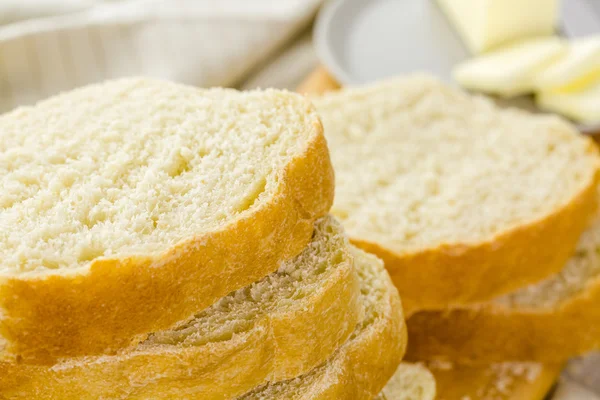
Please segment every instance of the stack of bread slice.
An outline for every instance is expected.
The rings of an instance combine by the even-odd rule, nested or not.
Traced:
[[[600,157],[594,141],[578,133],[574,127],[556,116],[535,115],[519,110],[501,108],[487,98],[472,96],[424,74],[386,80],[369,86],[334,91],[313,98],[324,125],[336,176],[336,193],[332,213],[341,220],[354,244],[381,257],[403,299],[409,332],[408,358],[413,361],[456,362],[459,368],[509,361],[561,362],[574,355],[600,348],[600,318],[597,282],[600,270],[600,225],[597,214]],[[462,398],[455,392],[447,398]]]
[[[314,104],[300,95],[275,90],[244,92],[222,89],[204,90],[148,79],[126,79],[85,87],[0,116],[0,258],[0,399],[338,399],[432,400],[436,393],[435,377],[441,382],[441,398],[458,398],[483,391],[493,377],[526,375],[537,368],[506,361],[560,363],[571,356],[600,347],[597,279],[600,274],[600,220],[597,212],[600,159],[595,144],[559,118],[497,108],[491,101],[455,90],[427,76],[417,75],[315,97]],[[448,364],[479,380],[478,387],[444,386],[460,373],[446,374]],[[427,365],[401,363],[409,335],[408,359]],[[537,373],[554,377],[555,367]],[[545,379],[536,390],[548,387]]]
[[[341,226],[328,212],[333,200],[334,178],[321,122],[311,103],[300,95],[274,90],[248,92],[220,89],[203,90],[154,80],[126,79],[85,87],[0,116],[0,208],[0,399],[371,399],[376,397],[399,365],[405,350],[407,334],[400,297],[380,259],[351,246]],[[413,376],[432,386],[428,372],[404,367],[396,373],[397,379]],[[431,400],[431,386],[427,396],[409,395],[416,400]]]
[[[561,271],[540,282],[483,303],[444,312],[434,311],[419,312],[412,316],[409,330],[413,333],[411,342],[410,355],[414,358],[437,358],[470,361],[534,360],[551,363],[561,362],[573,356],[600,349],[600,221],[596,220],[581,237],[575,252]]]

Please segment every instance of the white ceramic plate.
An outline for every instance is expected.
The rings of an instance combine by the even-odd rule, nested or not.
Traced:
[[[454,65],[469,58],[469,53],[459,37],[436,4],[434,0],[334,0],[327,4],[320,13],[315,26],[315,43],[318,55],[326,67],[341,84],[348,86],[359,85],[396,75],[419,71],[431,73],[452,84],[451,72]],[[600,32],[600,6],[597,10],[592,2],[600,0],[563,0],[561,30],[569,37],[582,36]],[[507,105],[520,107],[536,111],[531,97],[523,97],[509,101]],[[600,126],[578,126],[585,133],[600,132]]]

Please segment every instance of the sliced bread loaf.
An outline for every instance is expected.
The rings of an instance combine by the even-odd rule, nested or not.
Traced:
[[[482,304],[445,311],[427,311],[416,313],[409,318],[408,323],[411,341],[408,352],[412,359],[440,359],[473,362],[512,360],[529,360],[549,362],[558,362],[579,354],[600,348],[600,258],[600,217],[582,236],[575,253],[560,272],[537,284],[524,288]]]
[[[402,307],[398,293],[385,270],[381,261],[374,256],[356,249],[354,252],[355,266],[360,277],[362,298],[365,309],[365,315],[348,341],[341,346],[328,361],[305,375],[286,381],[257,388],[241,397],[240,400],[260,399],[313,400],[319,399],[354,400],[370,400],[379,393],[396,370],[404,353],[407,339],[405,329]]]
[[[379,395],[375,400],[434,400],[436,397],[436,382],[434,377],[428,369],[421,364],[401,363],[397,370]]]
[[[204,90],[147,79],[126,79],[83,88],[51,98],[32,107],[19,108],[0,117],[0,259],[0,349],[5,357],[9,354],[26,362],[53,362],[57,357],[114,353],[119,348],[143,340],[147,334],[185,320],[233,290],[246,286],[276,270],[280,261],[298,255],[310,240],[314,221],[329,210],[333,193],[333,175],[319,118],[308,101],[299,95],[275,90],[245,92],[222,89]]]
[[[231,293],[178,328],[153,333],[144,342],[111,356],[82,357],[65,359],[51,367],[0,362],[0,395],[12,399],[158,399],[167,398],[190,399],[231,399],[259,385],[288,379],[306,373],[326,360],[349,338],[363,314],[359,283],[347,239],[340,226],[330,217],[317,222],[313,240],[303,252],[293,260],[282,263],[277,271],[257,282]],[[392,354],[396,354],[396,348],[392,346]]]
[[[540,280],[561,270],[595,211],[599,161],[598,152],[591,140],[578,134],[572,126],[555,117],[533,115],[517,110],[500,110],[487,99],[472,96],[450,88],[425,75],[393,79],[370,86],[333,92],[313,99],[323,121],[336,173],[336,192],[333,213],[341,219],[355,244],[382,257],[393,280],[398,287],[406,310],[437,309],[485,300]]]

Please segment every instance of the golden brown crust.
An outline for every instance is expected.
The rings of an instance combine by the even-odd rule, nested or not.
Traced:
[[[376,307],[375,321],[362,330],[357,332],[356,336],[343,345],[339,349],[328,362],[300,379],[293,389],[287,388],[278,393],[278,397],[272,397],[271,393],[265,394],[261,392],[245,395],[244,399],[277,399],[282,398],[298,400],[371,400],[380,392],[397,368],[406,350],[407,337],[401,301],[397,291],[382,266],[376,266],[385,284],[385,293]],[[287,385],[285,381],[277,385]]]
[[[327,91],[331,91],[336,90],[340,88],[340,86],[323,67],[319,67],[311,73],[296,89],[297,92],[303,94],[308,95],[321,94]]]
[[[548,216],[505,232],[487,241],[470,245],[442,246],[411,254],[398,254],[380,245],[361,238],[352,238],[353,243],[367,251],[375,254],[384,260],[387,269],[400,292],[407,316],[416,311],[441,309],[484,301],[538,281],[561,270],[573,252],[580,237],[595,213],[597,202],[597,186],[600,181],[600,174],[597,169],[591,180],[572,201]],[[589,152],[597,154],[599,150],[590,142]]]
[[[347,258],[319,290],[295,302],[293,307],[264,317],[249,331],[241,332],[226,340],[199,345],[154,345],[120,353],[114,356],[83,357],[63,361],[51,367],[11,363],[0,363],[0,394],[13,399],[97,399],[101,398],[122,399],[179,398],[183,395],[210,400],[234,398],[259,385],[289,379],[308,372],[325,361],[347,340],[362,316],[362,304],[358,279],[348,254]]]
[[[316,396],[305,397],[306,399],[357,400],[370,400],[380,392],[396,370],[405,352],[407,343],[407,335],[400,300],[390,281],[386,301],[390,304],[377,325],[375,324],[348,348],[344,356],[334,361],[339,364],[330,367],[336,374],[327,375],[326,381],[322,383]]]
[[[407,322],[411,341],[408,351],[409,359],[440,359],[458,361],[467,363],[512,360],[551,362],[560,362],[579,354],[600,348],[600,278],[595,278],[584,291],[555,307],[543,309],[509,308],[492,303],[441,312],[437,311],[424,311],[412,315]]]
[[[395,373],[401,375],[397,378],[407,386],[407,379],[416,378],[421,381],[420,385],[431,385],[437,393],[429,393],[429,391],[421,391],[401,392],[403,384],[396,388],[391,380],[375,400],[426,400],[434,396],[438,400],[541,400],[545,398],[552,387],[558,379],[562,370],[562,364],[509,363],[473,366],[459,365],[444,365],[426,364],[420,367],[422,376],[417,375],[413,370],[422,364],[412,364],[403,362]],[[435,378],[435,383],[428,380]],[[427,367],[432,374],[428,374]]]
[[[181,242],[157,258],[143,257],[95,260],[84,273],[40,278],[5,278],[0,281],[0,334],[7,342],[3,356],[17,356],[23,361],[33,363],[52,363],[59,357],[113,353],[118,349],[140,341],[150,332],[168,328],[179,321],[184,321],[228,293],[262,278],[276,269],[280,261],[297,255],[310,240],[314,221],[328,212],[333,200],[333,172],[320,122],[316,121],[304,152],[291,161],[279,176],[279,190],[270,201],[248,212],[217,231]]]
[[[527,368],[521,368],[516,363],[512,369],[510,365],[505,368],[499,365],[485,366],[452,366],[452,368],[442,368],[428,367],[436,379],[437,389],[437,400],[492,400],[541,400],[545,398],[552,387],[556,382],[562,370],[562,365],[558,364],[539,364],[531,365]],[[535,374],[530,372],[535,368]]]

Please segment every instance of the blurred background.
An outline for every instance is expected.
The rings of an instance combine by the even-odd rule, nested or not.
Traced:
[[[15,0],[0,0],[0,113],[21,105],[30,104],[54,94],[93,82],[133,75],[143,75],[167,79],[201,87],[224,86],[245,89],[261,87],[287,88],[293,90],[324,62],[322,52],[315,49],[313,34],[315,18],[324,4],[322,0]],[[548,398],[554,399],[600,399],[600,356],[592,355],[571,362],[557,388]],[[392,62],[400,62],[415,55],[410,46],[424,38],[399,37],[390,34],[381,51],[399,48]],[[571,17],[577,27],[595,29],[583,23],[589,13],[578,11]],[[413,19],[411,26],[437,30],[438,24],[427,25],[427,21]],[[429,0],[391,0],[416,5]],[[590,0],[589,3],[600,9],[600,0]]]
[[[318,63],[310,41],[311,24],[322,0],[133,0],[0,0],[0,113],[19,105],[28,104],[56,93],[89,83],[122,76],[143,75],[167,79],[198,86],[222,86],[242,88],[259,87],[294,88]]]

